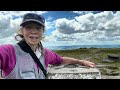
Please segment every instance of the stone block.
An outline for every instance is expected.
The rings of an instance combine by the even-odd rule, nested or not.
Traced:
[[[100,71],[96,68],[91,68],[83,66],[76,64],[68,64],[64,65],[57,65],[59,66],[55,65],[50,65],[48,68],[48,79],[101,79],[101,75]]]

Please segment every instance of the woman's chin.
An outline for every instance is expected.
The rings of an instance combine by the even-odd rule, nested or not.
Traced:
[[[31,45],[38,45],[39,42],[30,42]]]

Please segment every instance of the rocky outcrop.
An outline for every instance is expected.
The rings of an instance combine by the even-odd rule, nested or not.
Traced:
[[[120,56],[113,54],[109,54],[108,57],[109,60],[116,61],[120,61]]]
[[[103,62],[113,62],[120,61],[120,56],[113,54],[108,54],[106,59],[105,57],[103,60]]]

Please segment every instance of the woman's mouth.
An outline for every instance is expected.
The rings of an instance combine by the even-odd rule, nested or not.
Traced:
[[[33,40],[37,40],[38,38],[39,37],[31,36],[30,35],[30,39]]]

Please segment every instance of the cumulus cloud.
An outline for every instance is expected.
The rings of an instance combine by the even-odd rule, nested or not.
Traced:
[[[8,15],[9,16],[5,15],[0,15],[0,29],[1,33],[0,34],[0,38],[4,38],[9,37],[17,31],[20,27],[19,24],[20,26],[20,22],[23,20],[20,18],[12,19],[12,16]]]
[[[120,11],[118,11],[115,13],[114,13],[111,11],[107,11],[96,13],[93,12],[95,11],[81,11],[83,12],[78,11],[74,11],[73,13],[77,13],[79,14],[72,19],[62,18],[60,18],[54,21],[52,21],[52,17],[48,17],[46,20],[46,30],[54,29],[54,30],[50,36],[46,36],[44,40],[43,39],[43,43],[51,45],[65,45],[72,44],[70,45],[88,44],[101,44],[106,42],[107,43],[120,43]],[[10,43],[11,42],[15,42],[13,38],[15,33],[19,28],[19,25],[22,19],[22,17],[20,17],[26,13],[31,12],[31,11],[2,11],[0,13],[0,44],[3,43],[5,43],[5,41]],[[32,11],[33,12],[37,12],[35,13],[41,14],[48,13],[45,11],[46,12],[36,11]]]
[[[58,39],[56,40],[67,41],[77,41],[77,43],[83,42],[87,42],[86,43],[90,41],[91,42],[96,41],[94,42],[105,41],[113,41],[117,39],[119,39],[120,41],[119,35],[120,37],[120,13],[119,11],[115,13],[114,13],[111,11],[103,11],[105,12],[96,13],[96,14],[89,12],[88,14],[77,16],[73,19],[70,20],[65,18],[57,19],[56,21],[56,25],[55,25],[57,29],[53,32],[53,36],[57,36]]]
[[[58,28],[58,29],[60,33],[64,33],[64,34],[72,34],[72,33],[77,33],[77,31],[78,29],[77,28],[79,27],[78,25],[80,24],[75,21],[75,20],[69,20],[65,18],[59,19],[56,20],[56,25],[55,26],[56,26],[56,28]],[[77,26],[78,26],[78,27]]]

